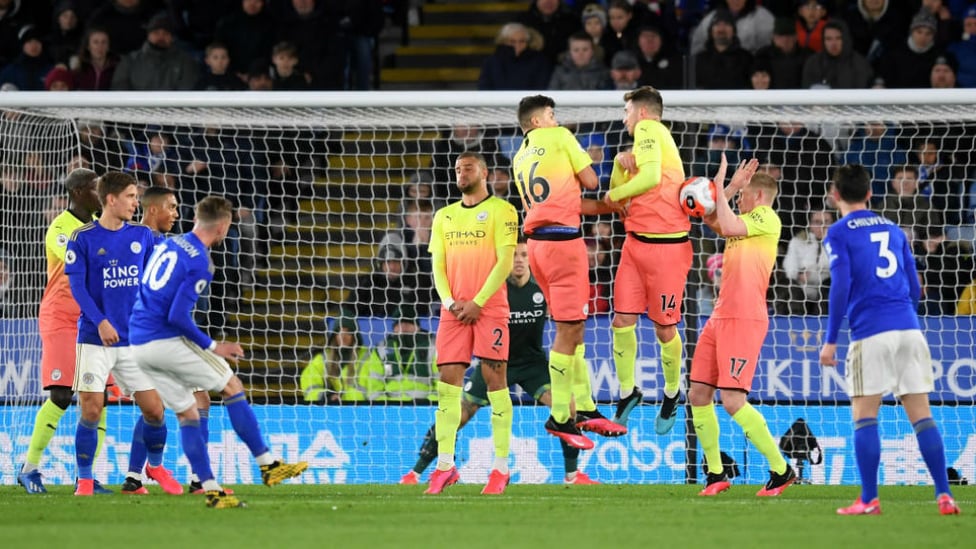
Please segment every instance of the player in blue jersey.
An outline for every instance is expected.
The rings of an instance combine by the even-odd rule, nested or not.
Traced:
[[[249,449],[260,467],[263,482],[270,486],[300,474],[309,466],[306,462],[288,464],[272,457],[245,394],[242,382],[233,372],[228,362],[235,363],[244,356],[243,348],[236,342],[215,341],[197,327],[192,316],[192,311],[200,295],[213,279],[213,267],[208,249],[225,238],[232,223],[232,204],[224,198],[212,196],[203,199],[195,207],[194,227],[190,233],[169,238],[156,247],[148,262],[130,320],[130,332],[134,358],[153,380],[165,405],[174,411],[179,419],[181,442],[185,453],[206,494],[206,506],[216,508],[242,507],[243,503],[223,490],[214,477],[206,444],[200,429],[200,418],[193,393],[196,388],[220,392],[234,430]]]
[[[882,513],[878,496],[878,471],[881,449],[877,417],[883,394],[895,393],[914,427],[920,451],[934,481],[939,512],[944,515],[961,513],[949,490],[943,442],[929,406],[928,393],[934,389],[932,359],[916,313],[921,290],[910,246],[902,230],[893,222],[869,210],[868,201],[871,197],[870,175],[861,165],[845,165],[835,171],[831,194],[843,216],[828,229],[824,244],[829,257],[831,280],[826,341],[820,353],[820,364],[835,367],[838,334],[842,318],[847,317],[851,334],[846,366],[846,379],[852,407],[855,453],[862,484],[861,496],[851,505],[837,510],[840,515],[872,515]]]
[[[144,424],[142,436],[148,453],[147,475],[158,481],[165,491],[172,494],[182,494],[182,488],[162,465],[162,455],[167,435],[163,413],[163,404],[150,379],[132,359],[128,338],[129,316],[138,291],[140,275],[154,243],[150,229],[130,222],[138,205],[136,181],[129,175],[111,171],[98,179],[96,189],[102,208],[101,217],[78,228],[72,235],[65,254],[65,267],[72,293],[80,308],[77,360],[73,388],[78,394],[81,411],[76,433],[76,459],[79,479],[75,495],[88,496],[93,495],[94,483],[92,468],[97,441],[97,427],[105,402],[104,393],[110,372],[123,393],[132,395],[142,412]]]
[[[167,187],[153,186],[143,191],[140,201],[142,212],[142,224],[152,230],[154,241],[157,245],[163,242],[179,218],[179,204],[175,190]],[[143,446],[134,445],[130,453],[129,466],[125,481],[121,489],[122,494],[148,495],[147,489],[142,484],[141,472],[146,460],[146,454]],[[199,390],[194,392],[200,419],[200,428],[205,441],[209,441],[209,411],[211,402],[207,391]],[[195,494],[203,494],[203,489],[196,475],[192,475],[188,490]],[[143,423],[141,417],[134,428],[133,441],[141,440]]]

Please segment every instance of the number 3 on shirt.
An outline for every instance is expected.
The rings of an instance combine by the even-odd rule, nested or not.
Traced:
[[[889,247],[889,240],[890,236],[888,232],[875,232],[870,234],[870,241],[879,243],[879,257],[887,262],[886,267],[876,267],[875,272],[878,277],[882,279],[889,278],[895,274],[898,266],[896,257]]]
[[[536,177],[535,172],[539,162],[531,164],[528,176],[528,182],[526,182],[522,172],[516,174],[519,187],[522,192],[526,208],[530,209],[535,204],[543,202],[549,197],[550,191],[550,183],[543,176]]]

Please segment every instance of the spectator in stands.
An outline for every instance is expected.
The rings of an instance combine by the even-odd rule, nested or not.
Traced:
[[[759,49],[755,55],[755,59],[760,63],[769,67],[770,75],[770,88],[775,89],[796,89],[801,88],[803,68],[807,58],[813,53],[808,49],[799,45],[796,32],[797,24],[792,18],[779,18],[775,21],[772,43]]]
[[[512,183],[511,176],[511,169],[506,165],[504,166],[496,166],[489,169],[487,179],[488,185],[494,195],[508,202],[514,206],[518,212],[522,212],[524,208],[521,198],[517,195],[518,191]]]
[[[152,18],[146,27],[147,33],[146,40],[141,49],[132,52],[123,57],[113,76],[112,90],[154,91],[172,90],[192,90],[197,81],[199,71],[196,63],[191,56],[173,45],[172,22],[166,13],[159,13]]]
[[[164,0],[168,6],[168,10],[174,23],[174,36],[177,42],[193,53],[195,57],[203,52],[208,44],[214,41],[214,36],[219,19],[228,12],[232,10],[231,6],[234,0],[212,0],[208,1],[196,0]]]
[[[631,90],[637,87],[642,73],[640,64],[635,53],[628,50],[618,51],[611,62],[610,74],[611,82],[611,88],[617,90]]]
[[[808,213],[809,221],[806,230],[799,232],[790,240],[783,261],[783,270],[791,285],[790,297],[802,304],[801,310],[810,315],[826,315],[830,273],[828,255],[823,246],[823,240],[827,229],[834,221],[833,214],[826,210],[815,210]]]
[[[467,151],[478,152],[488,159],[494,158],[498,150],[498,144],[495,138],[487,134],[485,128],[468,122],[460,122],[453,125],[445,137],[434,142],[432,169],[434,180],[434,197],[439,201],[454,200],[459,192],[453,183],[456,177],[452,159],[456,158],[458,154]]]
[[[691,39],[690,50],[692,54],[697,54],[706,50],[708,40],[711,36],[712,23],[717,14],[728,15],[731,19],[731,23],[735,28],[735,33],[742,48],[751,53],[771,43],[775,18],[769,10],[762,6],[758,6],[756,0],[726,0],[727,9],[719,7],[707,13],[693,33]]]
[[[608,314],[611,310],[612,276],[611,253],[609,249],[604,248],[600,241],[591,237],[584,239],[588,254],[589,268],[589,289],[588,310],[589,314]]]
[[[749,73],[752,63],[752,55],[741,47],[736,36],[736,29],[732,15],[728,10],[720,9],[712,12],[709,19],[708,37],[703,50],[694,55],[695,72],[695,86],[699,89],[746,89],[750,87]]]
[[[243,90],[245,86],[244,82],[235,74],[229,71],[230,59],[227,47],[221,43],[215,42],[208,45],[205,50],[204,62],[207,68],[201,75],[195,86],[196,90],[217,91],[230,91]]]
[[[811,87],[841,89],[848,88],[869,88],[874,80],[874,71],[864,56],[852,48],[846,24],[839,20],[830,20],[823,30],[823,50],[810,56],[806,61],[803,69],[801,86],[806,89]]]
[[[899,144],[897,138],[897,128],[889,125],[882,121],[872,121],[863,124],[850,139],[847,152],[843,155],[843,164],[860,164],[868,170],[872,177],[872,203],[880,204],[887,191],[887,185],[890,167],[901,165],[907,163],[907,153]]]
[[[487,58],[482,66],[478,84],[478,90],[543,90],[547,87],[552,69],[552,65],[541,51],[542,47],[542,37],[530,31],[528,27],[519,23],[508,23],[501,28],[495,42],[496,46],[494,53]]]
[[[908,32],[909,23],[916,3],[912,2],[885,0],[857,0],[848,4],[844,17],[850,38],[846,41],[848,46],[865,58],[868,63],[874,67],[885,53],[903,42]]]
[[[44,50],[40,35],[34,25],[26,25],[20,29],[18,36],[21,46],[21,54],[12,62],[0,70],[0,85],[9,83],[15,86],[18,91],[44,91],[44,79],[52,67],[51,61]]]
[[[929,79],[930,87],[934,89],[949,89],[957,87],[957,77],[956,79],[957,64],[954,57],[950,52],[936,57],[929,74]]]
[[[722,253],[716,253],[707,257],[705,262],[706,276],[707,284],[702,284],[698,291],[699,314],[706,317],[711,315],[714,310],[715,303],[721,286],[724,257]]]
[[[766,90],[771,89],[771,68],[765,61],[756,59],[753,63],[750,72],[750,78],[751,88],[755,90]]]
[[[48,91],[71,91],[74,87],[74,83],[72,73],[66,68],[59,64],[49,71],[44,80],[44,88]]]
[[[543,40],[542,52],[551,67],[559,62],[559,56],[565,49],[570,36],[581,29],[581,22],[579,17],[568,7],[563,4],[562,0],[534,0],[527,11],[519,17],[519,22],[539,32]],[[545,89],[543,88],[502,88],[506,89]],[[608,46],[602,43],[606,55]]]
[[[581,31],[572,35],[568,41],[568,53],[554,69],[547,89],[554,90],[598,90],[609,89],[611,83],[609,71],[603,61],[595,56],[592,40],[585,32]]]
[[[434,298],[432,272],[432,260],[428,248],[430,241],[434,211],[430,202],[418,201],[406,201],[399,229],[389,231],[380,242],[380,249],[395,248],[403,253],[403,271],[402,275],[403,285],[414,289],[418,307],[423,314],[428,314],[430,305]]]
[[[929,86],[931,69],[937,57],[941,56],[941,50],[935,47],[936,19],[923,8],[912,20],[909,37],[906,42],[895,46],[885,53],[879,64],[879,73],[884,80],[886,88],[924,88]]]
[[[955,315],[960,316],[965,315],[969,316],[976,315],[976,280],[973,276],[973,273],[969,273],[969,277],[972,281],[965,287],[961,293],[955,309]],[[966,273],[960,273],[964,275]]]
[[[397,307],[404,303],[411,304],[415,302],[414,289],[406,285],[403,275],[405,251],[402,246],[389,245],[391,246],[380,247],[377,255],[373,261],[374,269],[372,273],[363,276],[359,279],[344,308],[355,312],[356,316],[391,316]]]
[[[374,51],[376,46],[376,40],[385,23],[382,0],[324,0],[325,19],[331,26],[327,29],[328,43],[327,49],[329,58],[327,73],[334,77],[323,85],[325,89],[364,90],[372,89]]]
[[[426,202],[435,210],[440,206],[434,196],[434,184],[435,180],[432,172],[428,170],[420,170],[412,173],[404,188],[403,197],[405,205],[411,202]]]
[[[611,0],[608,10],[608,26],[601,42],[604,52],[604,58],[609,63],[618,51],[637,51],[637,36],[641,21],[635,15],[634,7],[625,0]]]
[[[955,226],[965,222],[972,223],[971,219],[964,217],[963,206],[963,198],[967,181],[967,166],[956,162],[951,151],[943,152],[941,139],[935,137],[924,137],[916,141],[912,156],[918,167],[919,192],[930,199],[933,209],[944,214],[944,221],[947,226]]]
[[[22,13],[22,2],[15,0],[0,0],[0,67],[7,65],[20,55],[21,49],[21,44],[18,38],[19,30],[31,20]]]
[[[119,61],[118,55],[111,51],[109,34],[104,30],[93,26],[87,30],[84,36],[80,50],[77,56],[77,68],[73,69],[75,85],[75,89],[89,91],[103,91],[111,89],[112,80]]]
[[[57,64],[69,65],[71,57],[77,53],[82,36],[82,27],[79,23],[73,0],[62,0],[55,5],[53,12],[53,22],[51,30],[45,38],[45,45],[51,59]]]
[[[796,18],[788,21],[796,36],[796,42],[799,47],[814,52],[821,52],[823,47],[822,33],[827,22],[829,13],[826,0],[797,0]]]
[[[693,162],[690,171],[690,175],[709,177],[717,171],[724,153],[729,164],[737,166],[741,161],[749,156],[745,140],[747,131],[745,127],[736,127],[726,124],[714,124],[709,127],[704,148],[696,148]]]
[[[604,49],[601,42],[607,29],[607,13],[603,5],[592,3],[586,5],[583,10],[581,18],[583,25],[583,31],[589,35],[593,42],[595,55],[597,58],[609,63],[610,59],[606,57]]]
[[[913,250],[919,266],[918,270],[922,279],[923,295],[920,304],[920,313],[928,315],[950,315],[954,314],[962,292],[971,282],[974,265],[973,260],[973,248],[971,242],[948,240],[941,224],[928,227],[921,227],[918,231],[919,238],[913,243]]]
[[[273,90],[278,91],[299,91],[309,89],[310,75],[306,74],[299,66],[299,60],[298,49],[294,43],[284,41],[275,45],[272,51],[271,77],[273,82]]]
[[[772,128],[766,127],[750,132],[756,136],[757,150],[769,151],[768,163],[777,166],[781,172],[777,178],[780,187],[777,200],[778,208],[784,226],[783,237],[788,238],[796,229],[807,226],[806,212],[822,208],[822,197],[825,191],[823,186],[831,174],[832,152],[830,145],[819,135],[798,122],[792,121],[781,121]]]
[[[248,90],[253,91],[271,91],[273,88],[273,81],[269,73],[269,66],[267,61],[259,59],[252,64],[247,73],[246,81]]]
[[[278,27],[275,43],[286,41],[294,43],[297,47],[301,66],[312,75],[313,89],[324,89],[342,75],[331,74],[329,70],[329,39],[327,33],[331,31],[331,22],[326,20],[324,2],[320,0],[290,0],[290,2],[279,2]]]
[[[976,5],[966,10],[963,22],[963,32],[959,41],[954,42],[948,46],[948,50],[956,59],[958,63],[957,81],[960,87],[971,88],[976,87]]]
[[[365,392],[359,384],[360,369],[370,353],[370,349],[364,344],[360,335],[356,319],[342,314],[327,333],[324,347],[315,353],[309,363],[303,368],[300,379],[300,385],[305,401],[309,403],[332,404],[340,402],[356,402],[365,400]]]
[[[406,402],[424,402],[436,399],[435,383],[437,378],[436,356],[433,343],[433,335],[420,327],[416,313],[411,306],[401,306],[394,311],[390,330],[381,342],[372,349],[360,368],[359,385],[364,389],[367,401]]]
[[[240,0],[239,4],[240,8],[223,17],[218,22],[213,40],[227,46],[231,64],[229,69],[234,73],[245,75],[253,63],[269,55],[275,42],[275,23],[270,11],[265,9],[266,5],[265,0]]]
[[[685,84],[684,64],[681,56],[674,51],[670,44],[665,44],[661,30],[655,26],[645,25],[639,29],[637,41],[640,70],[637,86],[649,85],[659,89],[682,89]]]
[[[144,43],[147,35],[146,24],[151,14],[150,10],[146,8],[144,0],[111,0],[92,12],[86,24],[86,28],[100,28],[106,30],[110,37],[114,52],[122,56],[139,49]]]
[[[881,214],[899,225],[912,241],[920,237],[919,230],[937,226],[944,227],[943,219],[941,213],[933,208],[930,199],[919,192],[918,169],[911,165],[901,165],[893,168],[890,184],[891,192],[884,197],[881,209]]]
[[[961,19],[955,19],[945,0],[923,0],[921,4],[921,9],[926,10],[935,17],[937,27],[935,35],[935,44],[938,49],[944,51],[948,45],[957,39],[962,34],[962,28]]]

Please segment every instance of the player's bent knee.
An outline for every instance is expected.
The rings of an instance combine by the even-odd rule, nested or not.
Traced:
[[[638,316],[631,314],[625,314],[619,313],[614,315],[612,322],[612,327],[617,328],[626,328],[632,326],[636,324],[638,320]]]
[[[234,374],[223,389],[222,394],[225,398],[243,392],[244,388],[242,383],[238,377]]]
[[[67,387],[60,387],[56,386],[50,388],[50,399],[59,409],[66,410],[70,405],[72,400],[73,394],[72,390]]]

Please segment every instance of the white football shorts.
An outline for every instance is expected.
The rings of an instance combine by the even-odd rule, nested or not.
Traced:
[[[91,344],[78,343],[76,353],[76,365],[72,388],[75,392],[104,392],[110,372],[114,377],[115,382],[124,395],[131,395],[137,392],[151,390],[155,388],[152,380],[139,366],[133,357],[131,346],[109,347]]]
[[[132,346],[133,355],[136,361],[152,379],[165,406],[177,413],[181,413],[197,405],[192,392],[202,390],[221,392],[234,375],[231,367],[225,359],[183,337],[177,337],[153,341],[145,344]]]
[[[873,335],[864,339],[851,342],[846,362],[846,378],[849,397],[892,394],[898,396],[909,394],[926,394],[934,391],[934,370],[929,348],[923,333],[919,330],[894,330]]]

